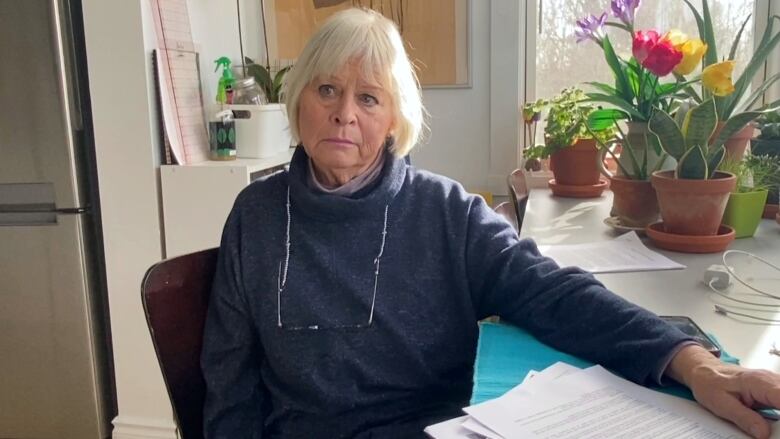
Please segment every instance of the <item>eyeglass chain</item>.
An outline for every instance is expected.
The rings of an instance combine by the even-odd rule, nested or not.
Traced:
[[[278,285],[277,298],[277,304],[280,305],[281,293],[286,284],[289,263],[291,240],[290,236],[291,220],[291,212],[290,189],[288,185],[286,197],[286,220],[285,243],[285,250],[284,267],[279,267],[282,274],[280,284]],[[375,276],[373,289],[372,302],[368,323],[369,325],[373,323],[374,308],[377,290],[379,273],[380,273],[380,262],[383,254],[386,241],[389,205],[385,205],[383,225],[381,244],[377,255],[374,260],[374,264],[375,268],[374,272]],[[281,306],[277,306],[277,322],[279,327],[282,327],[281,316]]]

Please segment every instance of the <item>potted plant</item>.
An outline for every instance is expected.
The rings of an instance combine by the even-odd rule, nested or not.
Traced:
[[[290,67],[281,68],[273,74],[266,28],[263,26],[263,51],[265,58],[263,66],[248,57],[244,56],[242,28],[239,20],[238,27],[241,58],[244,64],[241,69],[242,78],[237,81],[236,86],[242,85],[248,88],[259,88],[264,96],[259,100],[252,99],[241,104],[227,106],[234,114],[237,141],[236,146],[237,156],[245,158],[264,158],[278,155],[289,150],[292,142],[286,108],[281,102],[281,92],[283,80]],[[261,20],[265,23],[265,13],[264,2],[260,1]],[[237,4],[238,12],[237,17],[241,17],[240,5]]]
[[[751,140],[751,150],[754,155],[766,155],[780,157],[780,109],[776,111],[764,114],[757,121],[757,127],[761,133],[755,138]],[[764,218],[772,219],[780,210],[778,204],[778,187],[780,183],[769,186],[769,191],[764,212]]]
[[[545,129],[545,144],[527,148],[524,153],[525,159],[539,159],[550,158],[550,166],[555,178],[548,183],[555,195],[577,197],[598,197],[607,185],[607,180],[601,180],[597,162],[599,155],[596,138],[603,142],[607,142],[615,135],[611,127],[593,130],[587,127],[587,117],[596,107],[584,101],[586,97],[583,91],[577,88],[566,88],[549,101]]]
[[[722,162],[718,169],[734,174],[737,179],[735,190],[730,195],[724,214],[722,222],[734,228],[736,238],[740,238],[753,236],[761,220],[769,187],[777,183],[780,178],[780,157],[749,155],[742,160],[736,161],[728,159]]]
[[[642,229],[658,220],[659,209],[655,191],[650,182],[650,175],[659,168],[664,161],[665,153],[655,163],[652,169],[649,164],[650,148],[637,148],[632,145],[630,138],[617,120],[611,120],[617,133],[614,143],[605,143],[598,136],[594,136],[601,151],[597,163],[602,174],[610,178],[610,188],[613,194],[613,204],[609,218],[605,220],[606,224],[618,229]],[[611,156],[617,168],[615,172],[609,170],[604,164],[604,159],[607,155]],[[591,120],[587,126],[588,130],[600,127]],[[644,139],[642,144],[649,145],[650,139]]]
[[[700,37],[708,46],[702,61],[702,90],[700,95],[691,86],[685,89],[686,94],[699,103],[710,98],[714,99],[718,119],[718,123],[713,144],[726,144],[728,158],[738,160],[743,156],[749,139],[753,137],[754,128],[751,122],[763,113],[775,111],[780,103],[780,99],[757,109],[755,107],[761,102],[766,92],[776,81],[780,80],[780,74],[769,76],[762,84],[755,84],[754,79],[756,73],[763,70],[765,62],[780,42],[780,34],[775,34],[773,28],[775,20],[780,20],[780,16],[774,15],[769,17],[764,32],[755,49],[753,55],[736,82],[732,82],[732,73],[735,63],[734,59],[742,33],[751,16],[746,18],[734,39],[727,57],[721,61],[717,50],[708,0],[701,0],[702,8],[700,13],[689,0],[684,0],[695,17]],[[679,74],[680,80],[685,78]]]
[[[685,236],[710,237],[721,235],[733,237],[733,229],[726,235],[720,226],[727,201],[736,184],[736,176],[717,169],[725,154],[723,142],[707,145],[717,125],[717,115],[714,99],[708,99],[686,113],[680,124],[667,113],[661,110],[655,111],[648,124],[650,131],[656,135],[664,151],[677,160],[676,170],[653,172],[651,181],[658,198],[663,230],[654,225],[647,228],[648,234],[653,240],[659,231],[688,243],[691,247],[673,249],[697,252],[719,250],[723,248],[703,250],[698,244],[704,245],[712,239],[685,240]],[[729,243],[729,238],[723,247]]]
[[[282,83],[285,75],[289,70],[290,66],[279,69],[273,76],[270,65],[260,65],[250,58],[245,56],[243,70],[248,78],[252,78],[263,94],[262,104],[234,104],[227,107],[234,112],[237,140],[237,156],[245,158],[262,158],[271,157],[289,149],[291,142],[291,138],[285,105],[280,103]]]
[[[688,74],[694,69],[707,49],[701,40],[689,39],[677,31],[661,33],[656,30],[635,30],[634,21],[640,2],[636,0],[612,0],[610,9],[615,20],[609,20],[606,11],[599,16],[591,15],[577,21],[576,37],[578,42],[588,40],[593,41],[601,47],[606,61],[614,77],[614,83],[586,82],[594,89],[587,94],[589,99],[607,104],[612,108],[596,110],[590,118],[610,125],[615,120],[624,120],[627,128],[623,137],[624,149],[629,143],[637,155],[646,156],[651,169],[670,169],[675,165],[670,157],[665,155],[657,143],[647,143],[653,136],[648,136],[647,123],[656,107],[673,114],[677,104],[674,97],[699,79],[660,82],[661,77],[670,77],[674,74]],[[632,46],[632,56],[625,58],[615,53],[610,35],[605,32],[605,25],[625,31],[629,36]],[[618,170],[618,176],[627,169],[633,173],[639,169],[633,169],[633,163],[624,155],[622,165]]]

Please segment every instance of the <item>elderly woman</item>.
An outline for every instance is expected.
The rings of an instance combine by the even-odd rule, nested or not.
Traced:
[[[780,405],[779,376],[723,364],[689,338],[651,314],[611,293],[592,276],[578,269],[562,268],[540,254],[532,240],[523,240],[479,198],[471,195],[452,180],[408,166],[403,159],[418,141],[423,123],[420,90],[398,32],[390,21],[371,11],[352,9],[335,15],[311,39],[288,77],[285,96],[292,134],[299,144],[288,170],[254,182],[239,195],[225,226],[205,334],[202,365],[208,387],[205,415],[205,431],[208,438],[421,438],[424,426],[458,415],[469,400],[478,331],[477,321],[493,314],[526,329],[547,344],[614,369],[638,384],[661,380],[664,375],[689,386],[702,404],[757,437],[767,437],[770,427],[748,405]]]

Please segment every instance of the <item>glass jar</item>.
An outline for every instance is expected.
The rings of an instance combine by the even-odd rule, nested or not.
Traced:
[[[266,103],[266,98],[262,90],[253,77],[248,77],[236,80],[233,86],[234,90],[232,104],[250,105],[261,105]]]

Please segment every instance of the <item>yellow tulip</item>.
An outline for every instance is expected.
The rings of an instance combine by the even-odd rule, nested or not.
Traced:
[[[704,42],[698,39],[690,39],[675,47],[682,52],[683,56],[681,62],[674,68],[674,72],[681,75],[688,75],[693,71],[700,62],[708,47]]]
[[[689,40],[688,36],[684,33],[676,29],[672,29],[664,34],[661,39],[668,41],[674,46],[679,49],[679,45],[680,46]]]
[[[725,96],[734,92],[735,88],[732,82],[732,73],[736,61],[730,60],[725,61],[707,66],[702,72],[702,82],[705,87],[716,96]]]

